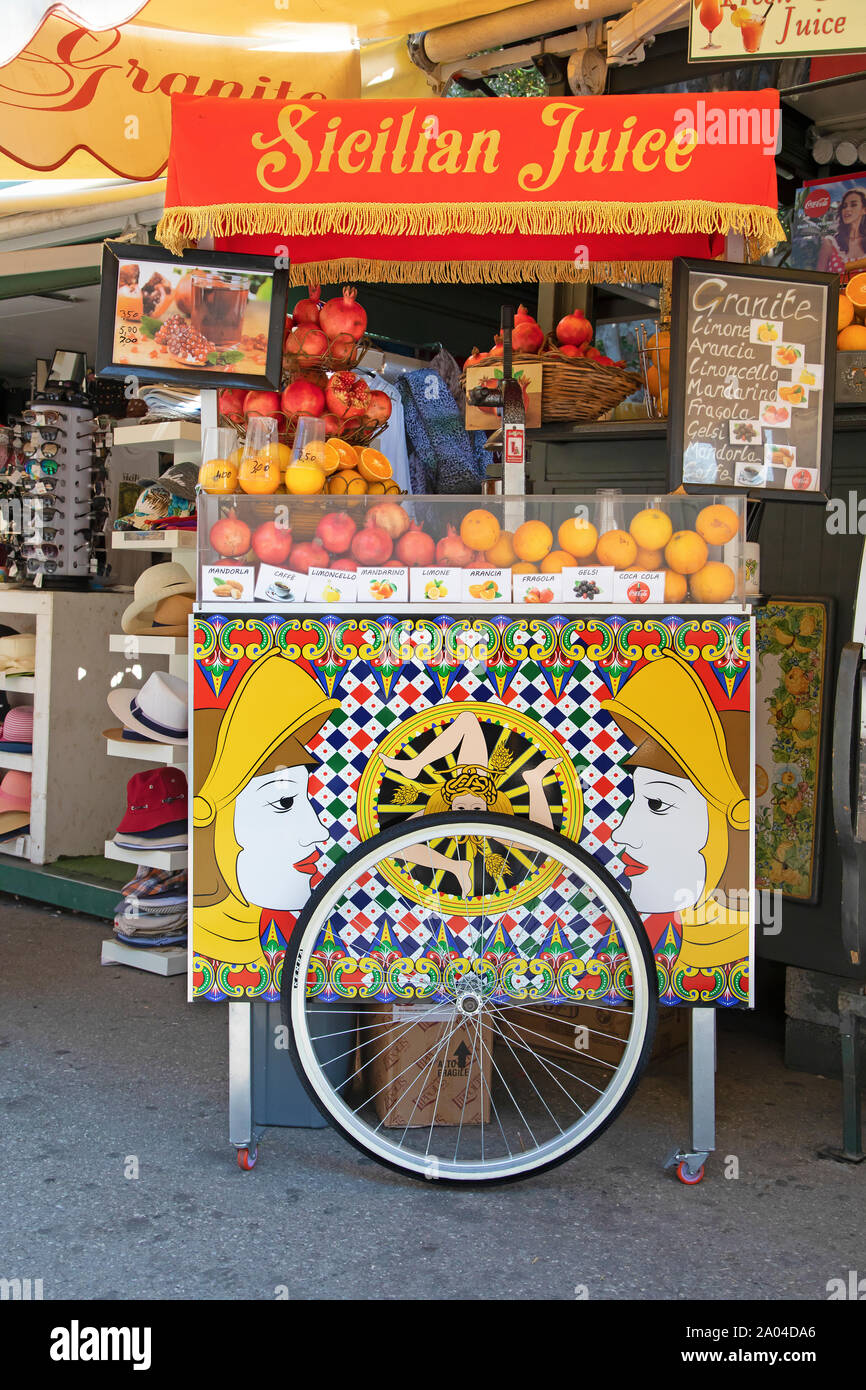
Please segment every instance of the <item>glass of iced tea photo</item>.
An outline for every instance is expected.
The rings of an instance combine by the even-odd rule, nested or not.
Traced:
[[[242,336],[244,319],[249,296],[249,278],[245,276],[202,273],[192,275],[192,292],[191,321],[193,329],[219,348],[237,346]]]

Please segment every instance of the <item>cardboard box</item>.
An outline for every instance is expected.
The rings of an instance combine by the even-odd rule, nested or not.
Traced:
[[[411,1004],[371,1004],[361,1011],[363,1049],[365,1065],[362,1073],[366,1094],[373,1097],[377,1115],[386,1127],[429,1127],[434,1118],[437,1125],[460,1125],[472,1125],[490,1121],[490,1103],[492,1027],[488,1024],[482,1026],[484,1056],[480,1061],[477,1046],[473,1061],[474,1022],[454,1029],[446,1048],[434,1056],[434,1049],[451,1026],[452,1009],[442,1007],[431,1014],[431,1006],[421,1001]],[[413,1015],[424,1015],[423,1021],[410,1026]]]
[[[582,1057],[585,1064],[604,1063],[618,1065],[623,1052],[623,1043],[628,1031],[630,1015],[621,1011],[582,1005],[542,1005],[531,1008],[513,1010],[512,1021],[520,1030],[518,1034],[526,1044],[542,1052],[561,1056]],[[652,1061],[667,1056],[688,1041],[690,1008],[664,1006],[659,1009]]]

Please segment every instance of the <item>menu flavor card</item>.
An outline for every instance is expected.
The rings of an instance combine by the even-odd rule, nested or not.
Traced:
[[[665,574],[664,570],[625,570],[613,572],[613,601],[636,605],[651,603],[660,603],[664,602]]]
[[[670,352],[662,351],[658,368],[663,379],[669,372],[669,489],[698,493],[742,490],[754,495],[773,493],[821,501],[827,485],[832,441],[839,275],[680,258],[674,264]]]
[[[410,569],[410,600],[424,603],[457,602],[461,600],[463,570],[453,567],[419,567]]]
[[[283,603],[292,603],[303,602],[306,596],[308,587],[308,576],[288,569],[262,564],[259,569],[255,587],[255,598],[266,602]]]
[[[607,603],[613,601],[613,580],[615,572],[614,567],[583,566],[581,567],[567,567],[562,570],[560,577],[562,587],[561,596],[563,602],[574,603]]]
[[[461,571],[462,579],[462,602],[467,603],[494,603],[511,602],[511,572],[509,568],[495,569],[469,567]]]
[[[542,575],[544,574],[512,574],[513,602],[517,604],[548,604],[560,601],[562,592],[561,574]]]
[[[310,567],[306,601],[326,604],[351,603],[356,602],[357,584],[355,572],[322,567]]]
[[[255,585],[255,569],[251,566],[217,565],[204,565],[202,571],[201,598],[204,603],[219,602],[223,603],[249,601],[253,600]]]
[[[404,603],[408,601],[408,568],[370,567],[359,567],[355,575],[357,583],[357,601]]]

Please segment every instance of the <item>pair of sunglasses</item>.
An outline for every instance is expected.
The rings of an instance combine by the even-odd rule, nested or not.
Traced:
[[[61,446],[55,442],[36,445],[30,450],[25,450],[24,453],[25,458],[33,459],[42,456],[50,458],[56,457]]]
[[[32,424],[39,424],[43,422],[50,424],[61,424],[65,418],[62,413],[52,409],[47,409],[38,411],[30,409],[23,412],[21,418],[25,421]]]
[[[66,431],[55,426],[50,427],[42,425],[27,430],[27,436],[30,442],[37,444],[44,442],[52,443],[56,442],[58,435],[66,437]]]
[[[50,574],[56,573],[60,565],[55,561],[43,561],[35,559],[26,559],[26,572],[31,575],[41,574],[39,573]]]

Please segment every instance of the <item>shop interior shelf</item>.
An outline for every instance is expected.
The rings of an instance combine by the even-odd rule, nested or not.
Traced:
[[[33,757],[32,753],[28,754],[22,753],[7,752],[0,749],[0,768],[21,770],[31,772],[33,768]]]
[[[122,964],[165,976],[185,973],[187,968],[187,948],[183,946],[139,948],[128,945],[113,938],[106,938],[102,944],[101,961],[103,965]]]
[[[188,856],[186,850],[175,851],[155,850],[127,850],[119,847],[111,840],[107,840],[104,847],[104,854],[106,858],[134,864],[145,864],[153,868],[172,870],[186,869]]]
[[[5,855],[13,855],[20,858],[29,859],[31,854],[31,837],[28,833],[20,836],[2,841],[0,844],[0,852]]]
[[[161,552],[173,550],[194,550],[196,545],[196,534],[194,530],[169,529],[161,532],[117,531],[111,533],[112,548],[145,553],[150,551]]]
[[[200,446],[201,436],[201,427],[198,421],[159,421],[154,423],[140,424],[118,424],[114,430],[114,443],[119,446],[159,444],[161,448],[178,444],[189,446]]]
[[[4,690],[12,693],[34,693],[36,687],[35,676],[0,675],[0,690]]]
[[[179,746],[158,743],[148,744],[133,741],[123,742],[106,738],[106,751],[109,756],[152,762],[162,765],[185,766],[188,758],[188,745]]]
[[[153,655],[184,656],[188,653],[188,639],[184,637],[153,635],[134,635],[122,633],[114,633],[109,636],[109,650],[129,656],[140,655]]]

